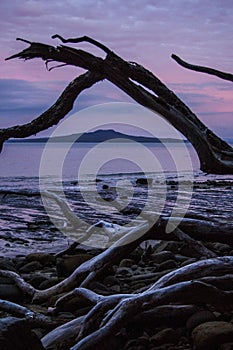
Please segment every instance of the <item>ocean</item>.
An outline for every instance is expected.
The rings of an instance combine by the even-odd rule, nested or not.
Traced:
[[[75,144],[69,149],[69,145],[54,143],[47,149],[43,143],[6,143],[0,156],[0,228],[0,254],[7,256],[24,255],[29,251],[41,251],[54,252],[65,248],[74,240],[79,240],[91,226],[101,220],[111,223],[125,226],[130,225],[135,226],[144,216],[140,214],[174,217],[197,217],[209,220],[220,220],[223,224],[233,220],[233,175],[206,175],[199,170],[199,160],[191,144],[170,143],[164,146],[160,144],[114,143],[106,142],[102,145],[85,143]],[[61,198],[81,221],[80,229],[75,230],[71,227],[64,213],[54,199],[40,198],[40,190],[47,191],[56,195]],[[106,236],[99,234],[94,237],[89,238],[85,244],[97,247],[106,247]],[[116,209],[115,201],[121,204],[121,210]]]

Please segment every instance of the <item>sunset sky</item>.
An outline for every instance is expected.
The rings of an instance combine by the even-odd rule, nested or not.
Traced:
[[[31,1],[19,0],[1,0],[0,8],[1,20],[0,54],[1,58],[0,73],[0,128],[27,122],[37,116],[53,104],[65,86],[83,70],[67,67],[47,71],[42,60],[25,61],[19,60],[4,61],[5,58],[25,48],[27,44],[14,40],[19,37],[32,41],[42,42],[55,45],[60,44],[59,40],[50,39],[53,34],[58,33],[65,37],[90,36],[102,42],[126,60],[138,62],[154,73],[171,89],[198,115],[200,119],[219,135],[226,138],[233,137],[233,84],[215,77],[189,71],[179,66],[170,56],[173,52],[190,63],[198,64],[233,73],[233,0],[107,0],[103,1],[85,0],[48,0]],[[107,82],[101,82],[83,93],[78,99],[75,105],[75,110],[105,102],[131,102],[130,98]],[[102,56],[101,51],[93,50],[92,45],[80,44],[75,47],[81,47]]]

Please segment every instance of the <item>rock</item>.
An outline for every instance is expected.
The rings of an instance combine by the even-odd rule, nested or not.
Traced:
[[[16,271],[15,267],[11,259],[9,258],[2,258],[1,256],[0,261],[0,269],[3,270]]]
[[[10,301],[18,301],[22,300],[23,296],[23,294],[17,286],[13,284],[0,284],[0,299],[4,299]]]
[[[200,258],[200,254],[199,252],[195,250],[187,244],[187,245],[185,244],[180,250],[180,254],[186,256],[190,257],[191,258],[195,258],[199,259]]]
[[[160,251],[162,252],[154,253],[152,254],[150,258],[154,262],[159,264],[167,260],[174,258],[174,254],[172,252],[168,251]]]
[[[159,266],[158,264],[157,271],[162,271],[170,269],[176,268],[176,262],[173,260],[169,260],[162,262]]]
[[[130,268],[124,267],[121,267],[117,268],[116,274],[118,275],[125,276],[131,276],[132,274],[132,270]]]
[[[46,266],[50,266],[54,264],[55,264],[55,256],[51,255],[53,254],[39,253],[32,253],[26,256],[26,261],[28,262],[37,261],[41,263],[41,265]]]
[[[220,346],[219,350],[233,350],[233,342],[229,343],[226,343]]]
[[[213,243],[214,249],[217,251],[225,254],[226,252],[226,254],[230,252],[231,251],[231,247],[229,245],[221,243]]]
[[[131,259],[125,259],[121,260],[121,261],[119,265],[121,267],[130,267],[135,264],[135,261]]]
[[[76,268],[86,261],[90,260],[92,257],[92,255],[88,254],[78,254],[76,255],[65,255],[62,257],[57,259],[57,265],[56,263],[57,273],[59,277],[66,277],[70,275]]]
[[[107,184],[103,184],[102,187],[103,190],[109,189],[109,186]]]
[[[216,320],[216,316],[211,312],[207,310],[203,310],[205,311],[200,311],[195,313],[187,320],[186,324],[186,328],[190,331],[191,331],[196,327],[201,324],[206,322]]]
[[[226,343],[233,342],[233,324],[227,322],[221,321],[214,321],[210,322],[206,322],[201,324],[194,329],[192,333],[193,342],[197,350],[206,350],[204,349],[218,350],[221,345]]]
[[[138,268],[139,267],[135,264],[131,266],[131,270],[136,271]]]
[[[169,242],[164,242],[164,245],[161,246],[164,247],[163,250],[169,251],[173,253],[173,254],[177,254],[186,255],[182,252],[181,254],[181,250],[183,246],[183,243],[181,242],[171,241],[167,241]]]
[[[189,257],[178,254],[175,255],[175,260],[180,263],[182,263],[188,260],[189,258]]]
[[[138,266],[141,267],[145,267],[146,265],[147,264],[143,261],[139,261]]]
[[[115,285],[118,285],[119,284],[119,280],[114,276],[108,276],[103,280],[103,284],[107,287],[111,287]]]
[[[108,288],[103,284],[99,282],[95,281],[93,281],[92,283],[91,281],[89,288],[92,290],[98,290],[96,289],[103,291],[108,291]]]
[[[24,319],[19,319],[12,317],[0,319],[0,349],[5,350],[44,350],[41,342],[38,338],[29,328]]]
[[[173,328],[165,328],[154,335],[150,338],[150,342],[154,345],[171,344],[176,344],[178,341],[179,336]]]
[[[111,286],[111,292],[116,293],[117,294],[118,292],[119,294],[121,289],[119,285],[115,285]]]
[[[148,343],[149,343],[149,339],[145,337],[142,336],[137,339],[129,340],[126,345],[124,349],[127,350],[143,350],[147,349]]]
[[[72,185],[77,186],[78,185],[78,181],[76,180],[74,180],[70,182],[71,184]]]
[[[21,273],[28,273],[38,270],[42,269],[42,265],[37,261],[34,261],[30,262],[20,268],[19,271]]]
[[[42,281],[38,288],[38,289],[43,290],[47,289],[57,284],[62,280],[57,278],[53,277],[55,278],[44,279],[44,281]]]
[[[179,267],[182,267],[193,263],[196,262],[196,258],[190,258],[179,265],[181,266]]]
[[[48,278],[44,276],[41,274],[34,274],[36,275],[32,276],[30,280],[28,281],[34,288],[39,289],[40,289],[41,282],[42,284],[44,281],[48,281]]]
[[[153,179],[151,178],[145,178],[147,177],[143,178],[145,177],[136,179],[136,184],[139,185],[147,185],[151,186],[153,182]]]

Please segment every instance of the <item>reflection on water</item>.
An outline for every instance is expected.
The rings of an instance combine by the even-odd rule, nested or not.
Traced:
[[[99,155],[100,159],[92,159],[91,167],[83,168],[89,170],[98,169],[96,176],[86,175],[81,181],[77,181],[78,168],[94,145],[86,144],[73,146],[64,162],[62,185],[69,205],[73,212],[91,225],[102,219],[115,223],[124,224],[130,219],[137,217],[137,213],[147,206],[151,212],[156,212],[160,208],[163,215],[170,215],[174,209],[182,211],[189,204],[188,215],[192,217],[199,216],[208,219],[220,221],[224,224],[233,221],[233,175],[206,175],[198,170],[199,164],[193,148],[189,145],[187,147],[192,159],[194,173],[190,174],[190,169],[186,170],[186,160],[178,144],[170,145],[176,160],[176,165],[169,157],[166,150],[160,144],[146,146],[156,159],[156,165],[161,164],[160,168],[152,167],[150,162],[154,159],[149,157],[149,163],[140,159],[143,155],[137,147],[127,144],[107,144],[111,154],[121,154],[122,159],[116,158],[109,160],[106,156],[107,148],[100,150]],[[12,144],[6,145],[0,157],[0,228],[0,254],[10,255],[25,254],[29,251],[57,251],[67,246],[70,241],[62,232],[57,229],[49,219],[41,201],[39,194],[31,197],[4,194],[6,190],[17,191],[39,191],[39,179],[38,179],[40,160],[43,150],[43,144],[26,143]],[[114,197],[122,201],[127,209],[124,213],[120,213],[113,207],[107,212],[102,200],[108,200]],[[45,188],[53,192],[58,190],[57,178],[45,173]],[[59,208],[52,200],[50,204],[61,225],[65,225]],[[137,185],[137,179],[143,177],[145,172],[152,181],[148,186]],[[188,184],[193,175],[195,185],[193,190]],[[138,157],[138,161],[131,162],[129,155],[135,153],[131,158]],[[161,200],[164,200],[165,192],[165,205],[161,208]],[[177,192],[179,184],[179,201],[177,201]],[[178,177],[176,171],[177,164],[180,172]],[[53,145],[61,148],[65,145]],[[143,164],[143,168],[139,165]]]
[[[199,167],[199,162],[193,148],[190,144],[186,144],[185,148],[179,144],[173,143],[167,143],[165,146],[160,144],[152,144],[124,143],[116,143],[107,142],[100,144],[90,144],[88,143],[74,144],[68,153],[67,150],[68,144],[60,143],[55,143],[50,146],[51,154],[46,175],[52,175],[51,162],[53,162],[55,167],[61,160],[61,155],[67,152],[64,162],[62,159],[62,171],[65,178],[76,178],[80,164],[87,173],[96,173],[107,174],[145,172],[175,172],[177,167],[183,171],[191,169],[188,163],[189,154],[191,158],[194,171],[197,171]],[[6,143],[0,157],[0,177],[17,176],[38,177],[41,157],[44,149],[44,144],[40,143],[22,143]]]

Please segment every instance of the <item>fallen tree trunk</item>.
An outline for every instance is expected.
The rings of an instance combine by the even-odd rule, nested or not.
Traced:
[[[15,272],[0,270],[0,276],[13,280],[20,290],[34,302],[50,301],[52,296],[63,294],[48,310],[51,315],[56,314],[73,297],[77,295],[89,302],[91,309],[87,314],[55,329],[47,334],[42,340],[43,346],[48,349],[61,343],[62,349],[72,346],[72,350],[88,350],[116,348],[121,346],[113,338],[113,334],[120,334],[123,327],[141,324],[145,326],[152,320],[158,323],[162,318],[168,325],[168,316],[185,320],[188,316],[204,305],[209,305],[216,311],[233,310],[233,260],[232,256],[219,257],[199,241],[221,242],[233,246],[232,224],[224,225],[214,222],[184,218],[177,229],[167,235],[166,230],[167,218],[161,217],[152,228],[147,222],[132,229],[103,252],[82,264],[68,277],[56,285],[44,290],[36,289]],[[70,111],[77,96],[85,89],[90,87],[100,80],[107,79],[114,84],[140,104],[163,116],[192,143],[198,154],[202,170],[208,173],[224,174],[233,173],[233,149],[209,130],[184,103],[153,74],[135,62],[126,62],[105,46],[91,38],[85,37],[67,40],[56,34],[54,38],[60,39],[63,43],[70,42],[76,43],[86,41],[98,47],[106,53],[106,58],[102,59],[84,51],[61,45],[57,47],[21,40],[29,44],[28,48],[10,58],[30,59],[40,57],[48,64],[54,61],[87,69],[88,71],[69,84],[55,104],[40,116],[27,124],[0,130],[0,148],[8,138],[21,138],[35,134],[56,124]],[[87,289],[91,282],[105,276],[108,269],[128,255],[142,242],[149,239],[158,240],[183,240],[197,252],[203,260],[167,272],[142,293],[128,294],[118,294],[104,296]],[[46,328],[54,325],[49,316],[33,312],[23,306],[0,300],[0,309],[23,318],[29,323]],[[44,193],[58,204],[66,219],[74,229],[79,225],[79,221],[63,200],[54,194]],[[7,195],[39,195],[39,193],[22,193],[6,190],[1,193]],[[169,222],[175,224],[181,218],[169,218]],[[219,76],[224,79],[226,73],[222,72]],[[155,274],[147,274],[148,279]],[[214,257],[210,259],[203,259],[203,257]]]
[[[192,144],[196,150],[199,157],[201,170],[207,173],[222,174],[233,174],[233,150],[226,142],[222,140],[206,127],[188,107],[154,75],[143,67],[134,62],[126,62],[105,46],[90,38],[86,37],[71,39],[65,39],[56,34],[53,38],[58,38],[64,43],[68,42],[77,43],[87,41],[103,50],[106,54],[105,60],[95,56],[82,50],[77,50],[73,48],[63,45],[56,47],[39,43],[32,43],[23,39],[19,39],[31,45],[21,52],[10,57],[8,59],[16,58],[31,59],[39,57],[46,61],[46,64],[56,61],[66,65],[71,65],[80,67],[88,70],[89,72],[78,78],[74,82],[72,86],[65,90],[67,99],[67,93],[69,90],[68,105],[70,109],[74,100],[81,91],[102,79],[107,79],[126,93],[140,104],[161,115],[187,138]],[[25,137],[36,133],[49,127],[60,120],[67,112],[67,107],[64,111],[60,109],[61,95],[60,100],[46,112],[47,117],[55,113],[56,117],[55,121],[45,120],[45,114],[28,124],[0,130],[0,137],[1,145],[6,140],[12,137]],[[38,124],[41,119],[42,125]]]

